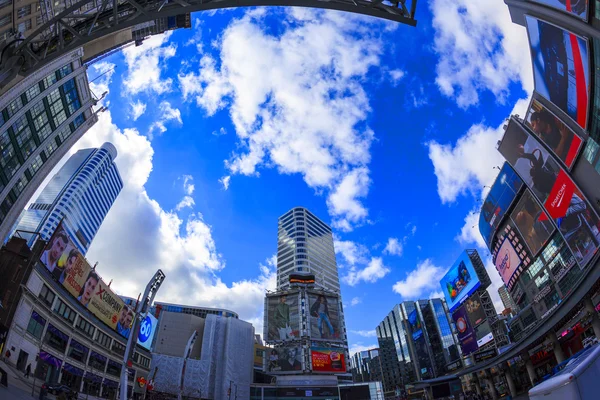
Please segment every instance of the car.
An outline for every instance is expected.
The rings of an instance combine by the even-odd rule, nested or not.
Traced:
[[[55,395],[58,399],[61,394],[63,393],[68,400],[77,400],[77,392],[73,390],[68,386],[62,384],[54,383],[44,383],[41,388],[49,394]]]

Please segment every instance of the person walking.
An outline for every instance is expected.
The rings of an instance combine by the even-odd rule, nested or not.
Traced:
[[[29,378],[31,371],[31,364],[28,364],[26,368],[26,370],[24,376],[25,378]]]

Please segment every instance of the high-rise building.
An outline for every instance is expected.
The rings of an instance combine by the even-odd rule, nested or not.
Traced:
[[[0,239],[6,238],[25,206],[43,181],[58,162],[81,136],[98,120],[91,108],[97,101],[91,97],[85,66],[81,63],[82,49],[77,49],[61,57],[54,60],[35,72],[22,79],[15,79],[10,87],[3,88],[0,100]]]
[[[43,23],[38,0],[20,0],[17,4],[13,4],[13,0],[2,0],[0,3],[0,27],[1,25],[0,41],[7,40],[12,33],[18,32],[26,37]]]
[[[351,370],[353,378],[353,382],[357,383],[362,382],[368,382],[381,381],[382,366],[381,365],[381,359],[378,348],[356,352],[350,359]]]
[[[123,183],[114,160],[117,155],[117,149],[110,143],[105,143],[99,148],[82,149],[76,152],[50,181],[38,197],[22,215],[15,230],[38,232],[43,240],[49,240],[59,223],[63,220],[73,234],[75,243],[82,255],[86,253],[101,224],[123,187]]]
[[[277,288],[281,290],[289,288],[289,275],[295,273],[309,273],[315,275],[317,284],[325,289],[339,293],[340,289],[338,273],[333,242],[333,235],[330,227],[305,208],[297,207],[280,216],[278,223],[277,279]]]
[[[510,295],[505,285],[503,285],[498,288],[498,293],[500,297],[505,309],[510,309],[514,312],[512,313],[517,313],[518,311],[518,307]]]

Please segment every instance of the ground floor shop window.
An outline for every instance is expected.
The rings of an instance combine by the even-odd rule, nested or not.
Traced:
[[[60,370],[62,363],[59,359],[44,351],[40,351],[38,358],[37,364],[35,370],[35,376],[36,378],[46,382],[57,382]]]
[[[99,396],[101,383],[96,379],[91,379],[87,377],[84,380],[83,393],[93,396]]]
[[[118,386],[117,382],[108,380],[104,380],[102,387],[102,393],[101,397],[107,399],[116,399],[117,397],[117,386]]]
[[[66,349],[69,338],[68,336],[59,330],[51,324],[49,324],[46,333],[44,341],[46,343],[51,347],[63,353]]]
[[[78,368],[66,363],[64,366],[62,374],[61,383],[65,385],[70,387],[73,391],[79,392],[81,388],[81,384],[82,378],[84,372],[82,369]]]

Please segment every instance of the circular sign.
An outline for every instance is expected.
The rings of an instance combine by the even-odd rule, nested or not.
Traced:
[[[459,317],[459,318],[456,322],[456,326],[458,330],[461,334],[466,332],[467,328],[467,324],[465,318],[463,317]]]
[[[142,343],[146,342],[149,339],[153,329],[152,325],[152,321],[150,317],[146,315],[146,318],[141,322],[138,339]]]

